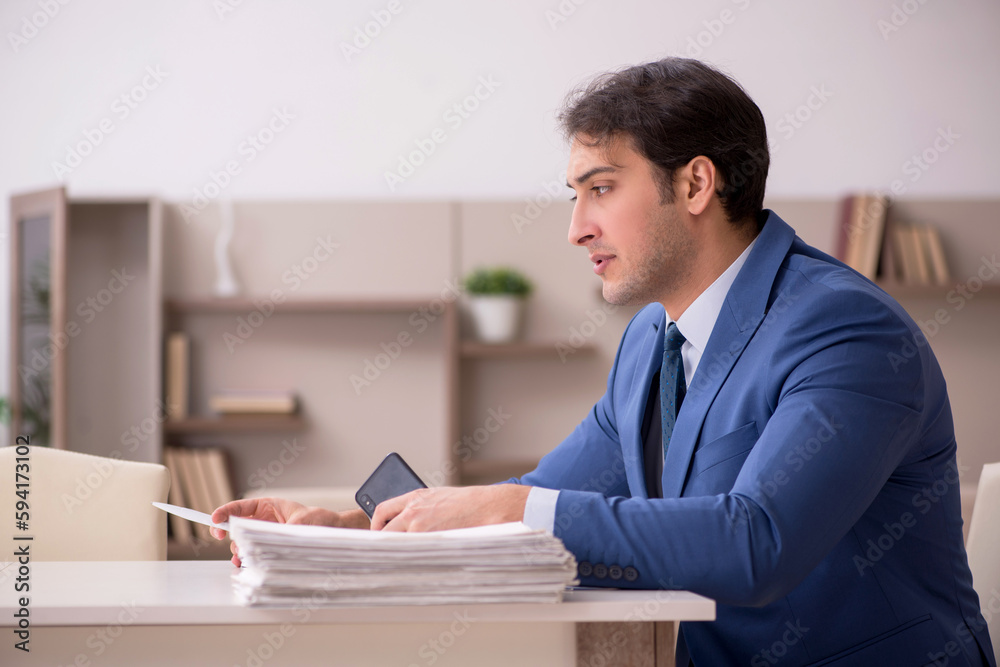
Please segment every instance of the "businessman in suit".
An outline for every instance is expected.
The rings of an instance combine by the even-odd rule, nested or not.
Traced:
[[[500,486],[424,489],[380,503],[370,524],[360,511],[336,514],[277,500],[236,501],[215,511],[216,521],[233,515],[388,530],[431,530],[514,520],[551,530],[577,558],[582,585],[686,589],[717,599],[717,621],[681,624],[678,665],[995,665],[962,541],[956,444],[945,382],[927,342],[905,310],[870,281],[801,241],[778,215],[761,207],[769,161],[764,120],[757,106],[733,80],[698,61],[671,58],[605,75],[571,98],[561,118],[571,143],[567,183],[577,195],[568,240],[586,249],[611,304],[645,304],[625,330],[604,394],[578,427],[530,473]]]

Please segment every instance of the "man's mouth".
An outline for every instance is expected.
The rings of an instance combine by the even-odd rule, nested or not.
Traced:
[[[616,256],[612,255],[600,254],[590,255],[590,258],[594,265],[593,269],[596,274],[600,275],[604,273],[608,264]]]

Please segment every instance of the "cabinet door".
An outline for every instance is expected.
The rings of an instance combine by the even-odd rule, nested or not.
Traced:
[[[30,434],[31,443],[66,448],[66,375],[65,348],[70,335],[66,330],[66,274],[67,205],[65,190],[60,187],[12,196],[10,202],[11,238],[11,294],[12,308],[10,346],[12,435]]]

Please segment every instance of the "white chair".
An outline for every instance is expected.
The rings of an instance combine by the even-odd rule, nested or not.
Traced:
[[[45,447],[28,447],[26,499],[28,518],[26,532],[15,527],[16,503],[23,499],[16,496],[15,478],[18,454],[15,446],[0,447],[0,518],[0,543],[7,545],[29,544],[31,559],[36,561],[161,560],[166,558],[167,534],[166,513],[152,506],[153,501],[166,502],[170,474],[164,466],[102,457]],[[14,541],[13,536],[31,535],[34,539],[30,542]]]
[[[983,614],[987,621],[997,659],[1000,663],[1000,517],[1000,462],[984,465],[977,491],[966,547],[975,590],[978,594]]]

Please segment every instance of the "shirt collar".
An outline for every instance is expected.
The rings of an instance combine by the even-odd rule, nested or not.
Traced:
[[[736,277],[746,261],[759,236],[759,233],[741,254],[718,278],[695,299],[676,322],[677,327],[686,340],[701,353],[706,347],[728,293]],[[667,315],[667,325],[673,320]]]

